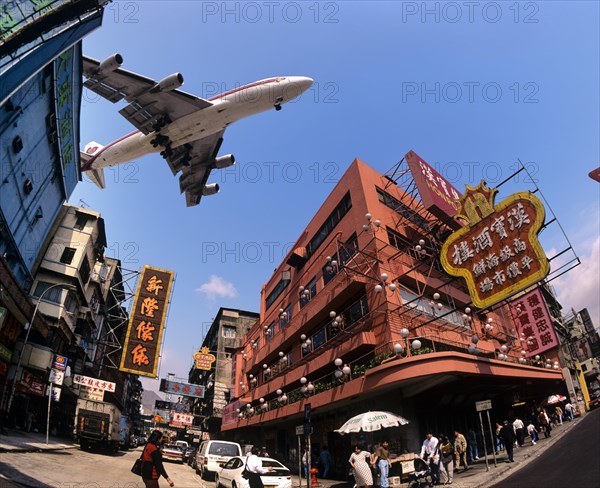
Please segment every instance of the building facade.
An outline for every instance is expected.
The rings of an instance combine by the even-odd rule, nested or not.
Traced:
[[[313,454],[327,445],[333,455],[334,475],[345,477],[351,445],[359,441],[371,444],[389,436],[394,452],[418,452],[426,432],[449,433],[477,427],[476,401],[491,400],[495,422],[516,415],[562,383],[562,371],[533,365],[521,357],[522,347],[507,307],[474,311],[466,286],[445,274],[439,261],[439,248],[452,229],[443,221],[428,213],[414,193],[356,159],[299,237],[298,241],[261,292],[260,322],[250,330],[234,361],[234,394],[223,415],[223,432],[231,438],[266,446],[268,451],[295,465],[305,436],[296,434],[304,429],[308,415],[313,431],[311,438]],[[391,411],[409,419],[409,425],[372,434],[343,436],[335,432],[346,420],[359,413],[378,410]],[[557,359],[557,349],[546,352],[540,364]]]
[[[205,335],[201,348],[209,351],[216,357],[210,370],[196,369],[195,365],[191,368],[188,379],[190,383],[205,385],[205,397],[201,399],[195,399],[193,409],[203,430],[216,437],[221,430],[221,421],[224,407],[229,403],[235,388],[232,383],[235,352],[241,347],[248,331],[256,324],[259,318],[259,313],[221,307]]]

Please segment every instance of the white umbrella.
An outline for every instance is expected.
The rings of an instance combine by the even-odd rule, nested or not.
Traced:
[[[390,412],[380,411],[370,411],[368,412],[362,413],[350,419],[341,427],[334,431],[341,434],[345,434],[362,431],[367,432],[376,431],[385,428],[405,425],[409,423],[408,420],[400,416]]]

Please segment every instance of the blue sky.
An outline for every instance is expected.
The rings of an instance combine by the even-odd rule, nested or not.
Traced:
[[[263,78],[282,75],[305,75],[315,79],[314,87],[278,112],[270,111],[236,123],[227,130],[220,154],[233,153],[239,164],[210,177],[221,186],[221,194],[204,198],[199,206],[188,208],[166,163],[156,154],[106,172],[107,189],[101,191],[87,180],[79,184],[69,203],[99,210],[107,223],[108,254],[121,259],[125,268],[137,269],[146,264],[176,271],[176,282],[169,313],[160,372],[185,378],[205,332],[220,306],[259,311],[260,290],[355,156],[385,174],[411,148],[461,189],[485,178],[492,187],[513,173],[518,159],[527,164],[583,264],[553,283],[566,309],[588,307],[599,326],[600,185],[586,175],[600,164],[599,2],[303,2],[117,1],[107,6],[103,26],[84,41],[84,54],[101,59],[117,51],[125,57],[124,68],[157,79],[177,71],[185,75],[183,90],[207,98],[225,90]],[[92,140],[106,144],[133,129],[117,112],[121,108],[85,91],[82,107],[82,146]],[[543,242],[548,255],[566,246],[556,226],[544,234]],[[521,174],[518,180],[502,187],[498,202],[511,192],[533,189]],[[147,388],[158,389],[153,381],[144,381]]]

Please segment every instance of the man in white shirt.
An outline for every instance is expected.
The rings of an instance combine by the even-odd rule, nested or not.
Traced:
[[[515,433],[518,446],[521,447],[524,445],[525,433],[525,427],[523,422],[517,417],[513,422],[513,428]]]
[[[272,471],[272,467],[264,468],[262,464],[262,460],[258,456],[259,448],[253,446],[251,453],[247,458],[245,468],[247,472],[250,488],[265,488],[260,475]]]
[[[435,485],[440,485],[439,452],[439,440],[431,433],[427,433],[421,449],[420,457],[425,460],[428,460],[432,471],[432,477]]]

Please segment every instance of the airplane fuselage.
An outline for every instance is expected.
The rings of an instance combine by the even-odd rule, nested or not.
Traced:
[[[237,120],[277,107],[297,97],[311,86],[312,82],[310,78],[292,76],[266,79],[228,91],[210,99],[212,105],[204,109],[200,109],[164,126],[159,132],[161,136],[168,138],[171,149],[211,135],[221,131]],[[82,170],[98,169],[125,163],[139,158],[147,154],[162,151],[165,147],[151,143],[157,137],[157,131],[145,134],[138,130],[124,136],[102,148],[86,163]]]

